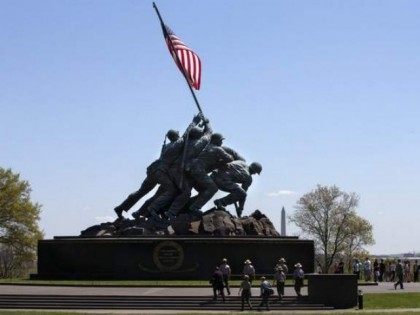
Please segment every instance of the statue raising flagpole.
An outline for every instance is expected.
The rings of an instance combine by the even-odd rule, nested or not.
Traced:
[[[173,32],[170,28],[166,26],[155,3],[153,1],[153,6],[156,12],[160,22],[165,40],[168,46],[169,51],[187,83],[201,117],[205,121],[203,112],[200,104],[193,89],[199,90],[201,83],[201,61],[198,55],[181,41]],[[185,163],[187,146],[189,139],[189,130],[188,128],[186,135],[181,167],[182,171],[185,167]],[[184,183],[183,171],[180,178],[179,186],[182,190]]]
[[[51,240],[40,240],[38,244],[38,272],[34,279],[165,279],[204,280],[225,255],[229,255],[229,264],[238,270],[251,259],[258,262],[258,272],[266,274],[272,272],[273,264],[281,254],[287,261],[303,263],[306,272],[312,272],[315,254],[313,241],[299,240],[295,237],[281,237],[272,222],[262,211],[251,209],[248,197],[252,192],[253,180],[264,171],[260,163],[247,161],[240,153],[225,145],[225,139],[222,134],[213,131],[208,120],[205,116],[196,95],[201,86],[202,64],[199,56],[180,39],[164,22],[154,2],[153,7],[159,19],[165,42],[171,55],[187,84],[198,110],[192,114],[192,121],[186,125],[185,132],[165,127],[163,143],[156,143],[156,152],[160,151],[159,157],[150,160],[138,188],[118,204],[114,205],[115,220],[93,225],[81,231],[79,237],[62,237]],[[219,193],[210,206],[211,199]],[[131,217],[124,213],[130,211]],[[230,123],[236,124],[233,118]]]
[[[143,203],[139,209],[131,214],[136,222],[130,224],[142,229],[155,230],[164,230],[176,220],[179,215],[184,213],[189,216],[189,220],[196,221],[201,219],[202,215],[201,208],[220,190],[228,193],[225,197],[215,200],[215,209],[228,213],[226,207],[234,204],[237,216],[241,217],[244,207],[248,189],[252,182],[252,175],[260,174],[262,170],[262,165],[256,162],[248,164],[242,156],[234,150],[223,145],[224,137],[219,133],[213,133],[208,120],[204,115],[194,90],[200,90],[202,66],[201,61],[195,52],[181,41],[163,21],[162,17],[155,3],[152,4],[159,19],[163,34],[170,53],[186,82],[199,112],[181,137],[177,130],[169,130],[166,134],[159,158],[150,164],[147,169],[146,176],[139,189],[131,194],[119,205],[114,208],[120,221],[124,222],[123,212],[128,211],[140,200],[156,187],[158,188],[155,194]],[[195,196],[191,197],[193,189],[199,193]]]

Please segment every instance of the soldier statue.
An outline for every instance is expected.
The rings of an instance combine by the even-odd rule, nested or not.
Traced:
[[[113,209],[121,220],[123,212],[128,210],[142,198],[157,186],[159,187],[155,194],[145,202],[140,208],[132,214],[135,219],[140,219],[140,217],[152,218],[156,220],[173,219],[182,211],[201,214],[200,210],[215,194],[219,189],[229,193],[226,197],[215,200],[216,207],[222,209],[231,204],[235,204],[238,217],[242,214],[248,189],[252,182],[252,175],[261,173],[262,168],[260,164],[255,162],[247,165],[244,158],[234,150],[226,146],[222,146],[224,138],[220,133],[213,133],[208,120],[200,113],[195,117],[181,138],[178,131],[170,129],[166,134],[159,159],[150,164],[147,169],[146,176],[139,190],[131,194],[118,206]],[[194,188],[199,194],[191,198],[191,193]],[[170,143],[165,143],[167,138]]]
[[[189,207],[189,211],[195,212],[201,209],[214,195],[217,192],[218,188],[211,177],[207,174],[214,170],[225,165],[233,160],[233,157],[222,148],[222,144],[224,139],[222,135],[218,133],[213,133],[209,143],[199,155],[188,164],[186,166],[186,172],[190,178],[194,181],[194,185],[198,188],[198,194],[193,202]]]
[[[166,135],[165,140],[167,137],[170,143],[163,145],[160,158],[151,163],[147,169],[146,173],[146,177],[138,191],[131,194],[118,206],[114,208],[114,210],[120,219],[122,217],[122,212],[127,211],[136,203],[159,184],[160,187],[158,196],[149,202],[148,207],[148,212],[152,215],[156,215],[156,212],[166,205],[176,193],[176,187],[173,181],[168,174],[170,165],[181,155],[184,145],[185,135],[181,138],[178,131],[173,130],[169,130]],[[199,123],[201,119],[199,115],[194,117],[192,125],[195,125]]]
[[[220,190],[230,193],[223,198],[217,199],[214,202],[217,208],[222,209],[231,204],[234,204],[236,208],[237,216],[241,217],[247,195],[247,191],[252,183],[252,174],[261,174],[262,168],[261,163],[253,162],[249,166],[243,161],[234,161],[226,164],[225,166],[214,171],[211,176],[214,182]]]

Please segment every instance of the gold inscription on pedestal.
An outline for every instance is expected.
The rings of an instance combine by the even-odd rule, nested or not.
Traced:
[[[181,245],[173,241],[165,241],[160,243],[154,248],[153,253],[153,260],[155,264],[160,271],[174,271],[178,269],[182,266],[184,258],[184,253],[183,249]]]

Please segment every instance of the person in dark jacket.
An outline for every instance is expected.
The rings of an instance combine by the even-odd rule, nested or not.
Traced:
[[[403,271],[404,269],[400,259],[398,259],[398,262],[396,266],[396,276],[398,281],[394,284],[394,288],[396,291],[397,286],[400,285],[400,289],[404,289],[403,284],[404,273]]]
[[[338,273],[340,274],[344,274],[344,263],[341,259],[338,265]]]
[[[221,272],[219,267],[216,267],[215,270],[212,275],[210,282],[212,284],[213,292],[214,295],[213,300],[217,301],[218,292],[221,296],[224,303],[225,301],[224,288],[223,273]]]
[[[378,282],[379,278],[379,276],[380,272],[378,259],[375,259],[373,266],[374,276],[374,282]]]
[[[252,310],[252,305],[250,301],[251,293],[251,286],[250,279],[248,275],[244,275],[244,279],[240,285],[239,292],[238,290],[238,295],[241,295],[241,309],[243,312],[245,301],[248,305],[250,310]]]
[[[384,259],[382,259],[380,260],[379,269],[379,281],[382,282],[384,281],[384,277],[386,269],[386,265],[385,264]]]
[[[295,290],[296,293],[299,298],[303,295],[301,293],[301,289],[303,286],[304,276],[304,272],[300,263],[297,263],[295,266],[295,271],[294,269],[293,277],[295,282],[294,286]]]

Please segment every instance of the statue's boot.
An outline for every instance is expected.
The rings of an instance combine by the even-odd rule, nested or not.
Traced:
[[[174,212],[170,211],[166,211],[165,213],[164,211],[164,215],[170,220],[168,221],[171,221],[176,218],[176,214]]]
[[[152,218],[157,221],[161,221],[161,219],[159,215],[158,215],[156,211],[152,210],[149,210],[150,213]]]
[[[119,219],[122,219],[123,218],[122,213],[124,211],[121,206],[118,206],[114,208],[115,213],[116,213]]]
[[[217,209],[226,211],[225,205],[226,206],[221,199],[216,199],[215,201],[214,199],[214,203]]]
[[[238,219],[239,218],[241,217],[243,210],[240,209],[236,204],[235,202],[235,206]]]
[[[139,220],[141,215],[140,212],[141,211],[136,211],[132,213],[132,217],[136,220]]]

